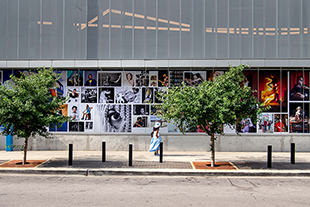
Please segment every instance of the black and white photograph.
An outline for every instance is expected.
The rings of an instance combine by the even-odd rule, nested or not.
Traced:
[[[81,103],[97,103],[97,88],[87,88],[83,87],[81,91]]]
[[[69,122],[69,131],[72,132],[84,132],[84,122]]]
[[[102,87],[104,88],[99,88],[99,103],[114,103],[114,88],[110,88]]]
[[[149,86],[149,75],[148,71],[137,71],[136,74],[136,86]]]
[[[78,70],[73,70],[75,71],[67,71],[67,86],[82,86],[83,84],[83,72]]]
[[[115,103],[141,103],[141,89],[136,87],[130,87],[126,88],[115,88]]]
[[[67,103],[79,103],[80,97],[80,88],[76,87],[71,87],[67,89],[67,95],[69,99],[68,98]]]
[[[126,87],[135,87],[136,73],[135,71],[124,71],[123,86]]]
[[[132,120],[132,116],[131,105],[123,105],[119,104],[115,105],[105,104],[100,106],[101,127],[101,131],[104,132],[131,132],[132,123],[131,118]]]
[[[93,122],[85,122],[85,131],[92,131],[93,129]]]
[[[152,88],[143,88],[142,91],[142,103],[153,103],[153,101],[154,89]]]
[[[143,128],[148,127],[148,117],[146,116],[134,116],[133,119],[133,128]]]
[[[181,84],[183,81],[183,73],[185,72],[181,71],[170,71],[170,86],[177,86],[181,85]]]
[[[84,74],[85,79],[84,82],[84,86],[97,86],[97,71],[85,71]]]
[[[115,73],[107,72],[98,72],[98,86],[114,86],[118,87],[122,86],[122,72],[113,72]]]
[[[149,115],[149,107],[151,106],[147,105],[133,105],[133,115]]]

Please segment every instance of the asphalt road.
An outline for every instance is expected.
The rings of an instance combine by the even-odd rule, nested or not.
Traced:
[[[273,178],[269,177],[171,177],[107,176],[98,177],[90,176],[50,176],[0,175],[0,206],[21,206],[25,207],[32,206],[124,206],[134,207],[141,206],[154,206],[158,207],[165,206],[227,206],[231,207],[240,206],[286,206],[310,206],[310,178],[294,177]]]

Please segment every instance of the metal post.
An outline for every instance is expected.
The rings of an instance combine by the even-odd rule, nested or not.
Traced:
[[[132,166],[132,144],[129,144],[129,166]]]
[[[270,145],[268,145],[267,161],[267,168],[271,168],[272,164],[272,146]]]
[[[71,166],[72,165],[73,151],[73,144],[69,144],[69,156],[68,165]]]
[[[102,142],[102,162],[106,162],[106,142]]]
[[[161,142],[160,145],[160,163],[163,163],[163,142]]]
[[[291,164],[295,164],[295,143],[291,143]]]

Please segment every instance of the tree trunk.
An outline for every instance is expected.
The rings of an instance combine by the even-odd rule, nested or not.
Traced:
[[[24,153],[22,165],[23,163],[23,165],[26,164],[27,156],[27,152],[28,142],[28,138],[25,138],[24,149]]]
[[[211,137],[211,167],[215,167],[215,143],[214,134],[212,134]]]

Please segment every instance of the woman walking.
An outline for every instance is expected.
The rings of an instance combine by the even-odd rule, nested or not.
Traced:
[[[151,140],[149,152],[154,152],[155,157],[156,156],[160,156],[159,155],[158,151],[160,146],[160,142],[162,141],[159,130],[161,124],[158,122],[156,122],[154,127],[153,130],[152,140]]]

